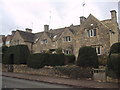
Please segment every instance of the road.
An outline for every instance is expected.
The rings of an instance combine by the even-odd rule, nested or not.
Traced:
[[[62,85],[54,84],[39,82],[35,81],[31,81],[27,80],[14,78],[8,77],[3,76],[2,79],[2,87],[5,88],[73,88],[70,86]]]
[[[27,80],[14,78],[2,76],[2,87],[3,89],[1,90],[37,90],[35,89],[40,90],[41,87],[43,90],[45,90],[43,88],[57,88],[55,90],[58,88],[63,88],[63,90],[65,90],[65,88],[69,88],[69,90],[118,90],[113,88],[114,89],[111,89],[107,88],[109,89],[105,88],[107,89],[99,89],[95,88],[97,89],[91,88],[76,88],[71,86],[63,85],[53,84],[41,82]],[[53,90],[55,89],[51,89]]]

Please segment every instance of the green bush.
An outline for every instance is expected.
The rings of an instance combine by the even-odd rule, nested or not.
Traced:
[[[84,67],[93,67],[98,68],[98,63],[99,65],[98,61],[98,57],[95,49],[89,46],[84,46],[86,47],[81,47],[79,51],[79,54],[77,60],[76,65]]]
[[[27,63],[28,67],[35,68],[41,68],[45,66],[46,65],[46,61],[48,56],[48,54],[44,53],[37,53],[35,54],[30,54],[28,58]]]
[[[3,58],[3,63],[6,64],[10,64],[11,60],[10,58],[12,54],[13,56],[13,64],[26,64],[27,59],[30,53],[28,47],[25,45],[17,45],[13,46],[10,46],[7,50]]]
[[[120,77],[120,69],[119,71],[120,67],[120,52],[119,54],[113,53],[115,54],[111,54],[108,60],[107,65],[107,76],[114,77],[112,78],[116,78]]]
[[[31,54],[28,59],[27,62],[28,67],[35,68],[41,68],[45,66],[45,65],[48,66],[59,66],[64,65],[64,54],[53,54],[41,53],[37,53],[35,54]]]
[[[75,59],[76,61],[75,55],[65,55],[65,60],[64,64],[75,64]]]
[[[116,43],[115,43],[111,46],[109,56],[113,53],[120,53],[120,42]]]
[[[106,69],[107,67],[106,72],[107,70],[106,74],[111,77],[120,79],[120,69],[119,71],[120,67],[120,42],[116,43],[115,43],[111,46],[109,56],[107,61],[107,65]]]
[[[74,65],[68,65],[64,66],[58,66],[54,67],[56,74],[62,76],[66,76],[72,78],[78,79],[79,78],[92,78],[92,69],[90,68],[84,68]]]
[[[1,57],[2,59],[0,60],[2,60],[8,48],[8,47],[4,45],[5,46],[0,47],[0,51]]]
[[[47,58],[46,65],[51,66],[59,66],[64,65],[64,62],[65,58],[64,54],[49,54],[49,56]]]

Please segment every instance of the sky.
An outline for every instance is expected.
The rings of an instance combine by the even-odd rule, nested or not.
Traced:
[[[94,0],[0,0],[0,35],[4,35],[11,34],[11,31],[18,29],[23,30],[24,32],[25,28],[29,28],[33,29],[33,33],[44,31],[44,25],[49,25],[49,28],[52,29],[67,27],[71,25],[71,24],[75,25],[79,25],[80,24],[80,20],[79,17],[82,16],[88,17],[90,13],[100,20],[109,19],[111,18],[110,10],[114,10],[118,11],[117,15],[119,19],[118,13],[119,9],[118,8],[118,1],[120,0],[100,0],[102,1]],[[84,3],[84,7],[83,5]]]

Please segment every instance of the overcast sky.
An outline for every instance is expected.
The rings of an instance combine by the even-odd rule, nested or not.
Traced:
[[[49,24],[50,26],[50,30],[52,27],[52,29],[64,27],[70,26],[71,24],[75,25],[79,25],[80,23],[79,17],[84,15],[87,18],[90,13],[92,14],[97,18],[100,20],[109,19],[111,18],[110,13],[111,10],[116,10],[118,13],[118,1],[120,0],[102,0],[98,2],[98,0],[89,0],[89,3],[88,0],[0,0],[0,34],[6,34],[4,35],[11,34],[12,29],[13,30],[20,29],[24,30],[26,28],[32,28],[34,33],[43,31],[44,30],[44,26],[45,24]],[[81,5],[85,3],[84,7]]]

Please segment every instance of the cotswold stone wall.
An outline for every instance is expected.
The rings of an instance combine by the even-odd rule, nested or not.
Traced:
[[[101,73],[100,73],[99,72],[97,76],[95,75],[92,76],[92,72],[90,71],[93,69],[88,68],[84,68],[73,65],[74,66],[67,66],[69,65],[64,66],[60,66],[56,67],[46,66],[43,68],[39,69],[35,69],[27,67],[27,65],[16,65],[12,66],[14,67],[14,72],[19,73],[29,74],[34,75],[41,75],[55,77],[70,78],[79,79],[83,79],[92,80],[92,79],[99,82],[106,82],[104,81],[108,82],[112,82],[116,83],[119,81],[116,79],[114,79],[110,77],[105,78],[108,80],[98,80],[101,79]],[[3,72],[7,72],[8,66],[6,65],[2,65],[2,70]],[[100,75],[100,77],[98,77],[99,75]]]
[[[35,75],[42,75],[56,77],[71,78],[79,79],[84,78],[92,80],[91,79],[92,75],[91,70],[91,68],[84,68],[74,65],[68,66],[70,65],[62,66],[55,66],[57,67],[45,66],[44,68],[36,69],[30,68],[26,66],[28,65],[15,65],[13,66],[14,68],[13,72],[20,73],[30,74]],[[7,65],[3,65],[3,72],[7,72],[8,70],[7,71],[8,66]]]
[[[41,69],[35,69],[27,67],[27,65],[13,65],[14,69],[13,72],[22,73],[30,74],[37,75],[44,75],[51,76],[55,76],[55,72],[53,68],[52,70],[52,67],[45,67]],[[4,72],[8,72],[7,71],[8,66],[7,65],[3,65],[2,71],[3,70]]]

